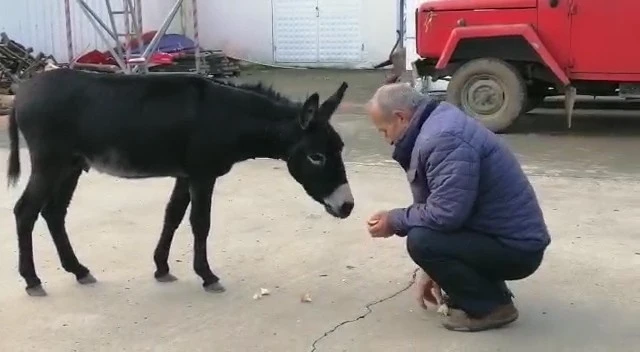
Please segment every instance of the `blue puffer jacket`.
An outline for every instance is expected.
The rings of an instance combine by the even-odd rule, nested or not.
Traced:
[[[425,101],[417,110],[404,136],[396,143],[393,157],[405,169],[415,203],[407,208],[392,209],[390,213],[390,223],[396,234],[404,237],[411,227],[427,227],[437,231],[448,232],[464,229],[494,236],[508,246],[527,251],[535,251],[543,249],[550,244],[550,237],[535,192],[514,155],[503,140],[452,104]]]

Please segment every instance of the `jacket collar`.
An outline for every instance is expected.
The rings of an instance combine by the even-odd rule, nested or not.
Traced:
[[[394,145],[395,148],[391,157],[398,162],[404,170],[407,170],[410,164],[411,156],[413,150],[418,136],[424,123],[439,104],[439,101],[429,100],[431,99],[425,99],[416,109],[414,113],[407,129]]]

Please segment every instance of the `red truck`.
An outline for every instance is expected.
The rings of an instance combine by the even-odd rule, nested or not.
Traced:
[[[425,0],[415,11],[417,60],[412,63],[414,75],[435,81],[450,76],[445,99],[463,108],[494,132],[506,130],[518,116],[538,106],[546,96],[564,95],[568,127],[571,127],[571,117],[576,95],[619,96],[628,99],[640,99],[640,0]]]

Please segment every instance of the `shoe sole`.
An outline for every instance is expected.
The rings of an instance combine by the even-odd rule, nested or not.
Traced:
[[[461,332],[476,332],[494,329],[500,328],[513,322],[518,319],[518,315],[515,316],[507,320],[481,326],[476,327],[472,327],[456,326],[450,325],[445,322],[441,323],[445,328],[452,331]]]

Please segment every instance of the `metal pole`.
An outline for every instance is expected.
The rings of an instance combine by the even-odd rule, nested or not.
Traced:
[[[193,22],[194,35],[195,51],[195,61],[196,59],[195,65],[196,73],[199,74],[200,72],[200,51],[199,40],[198,21],[197,0],[192,0]]]
[[[127,67],[126,65],[119,56],[114,50],[105,35],[100,30],[98,23],[101,22],[98,17],[92,17],[92,13],[95,14],[84,4],[86,6],[81,6],[81,8],[85,13],[87,17],[90,21],[103,41],[107,46],[107,48],[114,58],[120,67],[124,72],[127,72]],[[76,0],[83,5],[84,1],[82,0]]]
[[[92,16],[95,22],[99,24],[116,42],[117,44],[118,40],[117,35],[112,32],[111,31],[107,26],[91,8],[86,4],[84,0],[76,0],[77,2],[81,7],[90,20]]]
[[[127,66],[127,70],[131,71],[131,66],[129,61],[131,58],[131,50],[130,46],[131,40],[131,23],[133,10],[131,6],[131,2],[128,0],[123,0],[124,23],[125,27],[125,52],[124,61]],[[134,24],[136,21],[134,18],[133,20]]]
[[[400,42],[403,47],[404,47],[404,41],[406,37],[406,14],[405,12],[406,0],[400,0],[399,3],[399,17],[398,28],[400,36],[401,41]]]
[[[74,55],[73,50],[73,40],[71,24],[70,1],[71,0],[64,0],[65,10],[65,21],[66,31],[67,43],[68,59],[69,67],[73,69],[73,59]]]
[[[141,4],[141,0],[136,0],[133,3],[132,0],[125,0],[131,8],[133,30],[136,39],[137,47],[139,51],[139,55],[143,52],[141,52],[143,44],[142,35],[142,29],[141,25],[142,21]],[[148,73],[148,68],[145,61],[137,64],[133,69],[134,72],[138,72],[141,67],[144,73]]]
[[[137,10],[136,19],[137,17],[138,23],[138,28],[141,35],[143,32],[142,13],[142,4],[141,0],[135,0],[135,7]]]
[[[123,56],[118,36],[118,32],[117,28],[113,14],[113,10],[111,6],[110,0],[105,0],[105,3],[109,17],[113,32],[116,35],[112,35],[112,36],[115,40],[115,50],[117,54],[119,57],[123,57]],[[99,20],[99,18],[94,14],[95,18]],[[126,64],[126,60],[125,58],[125,62]]]
[[[155,50],[160,39],[166,32],[171,22],[175,17],[178,10],[182,4],[183,0],[177,0],[172,9],[170,13],[156,33],[151,41],[145,50],[142,56],[147,62],[151,52],[152,53]]]

